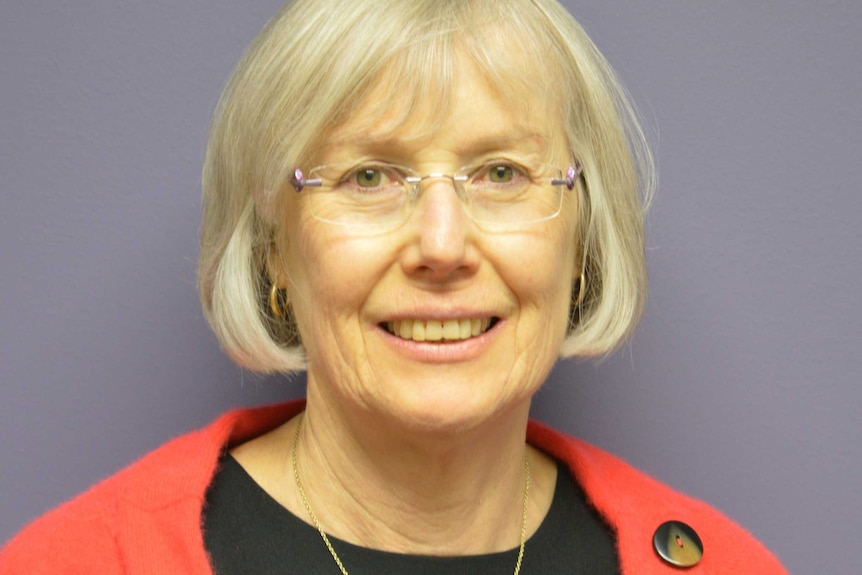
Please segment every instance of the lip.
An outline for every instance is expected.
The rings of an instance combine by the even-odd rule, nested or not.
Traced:
[[[497,316],[492,316],[495,320],[487,330],[478,336],[456,341],[420,342],[404,339],[389,332],[382,323],[377,325],[377,331],[388,346],[393,349],[397,354],[409,359],[423,363],[443,364],[465,362],[481,356],[493,343],[507,321]],[[440,315],[426,316],[422,319],[441,319]],[[418,316],[408,317],[401,319],[420,319]],[[465,318],[459,315],[458,317],[450,317],[446,319]],[[471,317],[489,317],[485,315]],[[398,321],[394,318],[388,321]]]

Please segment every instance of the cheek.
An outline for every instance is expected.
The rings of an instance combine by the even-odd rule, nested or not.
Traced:
[[[314,332],[331,329],[334,322],[346,322],[358,315],[371,290],[385,271],[388,259],[379,242],[374,242],[366,238],[348,237],[331,226],[308,217],[299,222],[290,238],[288,270],[293,288],[296,292],[297,316],[301,331],[304,326],[314,326]]]
[[[571,292],[576,256],[574,229],[569,228],[564,220],[560,220],[560,225],[548,230],[548,234],[531,242],[524,242],[520,250],[513,246],[506,252],[508,276],[507,283],[518,299],[521,316],[518,329],[518,338],[529,340],[520,344],[529,348],[530,342],[546,346],[549,354],[555,355],[568,329]],[[532,339],[541,334],[536,340]]]
[[[561,299],[568,299],[573,276],[575,256],[574,231],[564,224],[547,230],[545,234],[526,237],[520,241],[500,243],[498,250],[500,266],[507,270],[504,278],[524,303],[531,302],[544,308],[551,308],[555,311]]]

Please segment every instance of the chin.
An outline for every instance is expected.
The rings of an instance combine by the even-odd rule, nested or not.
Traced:
[[[427,433],[443,433],[448,434],[468,431],[492,422],[523,405],[529,406],[529,394],[522,397],[505,397],[498,393],[490,393],[475,386],[441,385],[433,383],[411,393],[403,388],[396,392],[385,396],[387,400],[378,406],[381,411],[401,428]]]

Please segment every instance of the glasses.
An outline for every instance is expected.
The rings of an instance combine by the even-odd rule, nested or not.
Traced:
[[[394,230],[408,219],[422,194],[423,183],[435,180],[450,180],[456,194],[469,218],[485,231],[511,231],[556,218],[561,211],[564,189],[572,190],[582,171],[580,164],[569,166],[564,178],[560,169],[546,165],[526,166],[504,161],[496,161],[475,166],[464,167],[453,175],[438,173],[420,175],[408,168],[386,163],[319,166],[311,170],[307,176],[297,168],[291,182],[296,191],[304,195],[311,213],[318,220],[368,233],[380,233]]]

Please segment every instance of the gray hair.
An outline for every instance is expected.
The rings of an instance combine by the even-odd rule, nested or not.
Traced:
[[[432,93],[442,115],[448,107],[455,52],[468,55],[514,106],[525,90],[544,90],[545,100],[561,117],[570,155],[583,165],[585,186],[579,186],[579,225],[576,270],[584,269],[586,297],[570,310],[568,334],[560,349],[560,356],[603,356],[622,344],[632,332],[643,311],[647,283],[644,248],[643,213],[654,188],[653,160],[632,104],[608,63],[572,16],[553,0],[295,0],[276,14],[252,43],[229,80],[213,116],[203,174],[203,216],[198,281],[203,311],[226,353],[241,366],[261,372],[304,370],[306,356],[293,321],[274,317],[269,311],[266,260],[282,224],[278,215],[293,170],[311,159],[331,127],[353,112],[384,73],[399,80],[391,96],[404,105],[404,120]],[[382,114],[392,102],[376,102]]]

